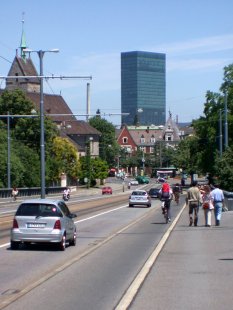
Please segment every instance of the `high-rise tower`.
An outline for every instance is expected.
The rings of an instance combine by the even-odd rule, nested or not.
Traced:
[[[127,52],[121,53],[121,113],[131,113],[127,116],[122,115],[122,124],[133,125],[138,123],[141,125],[164,125],[166,120],[166,55],[162,53],[157,53],[137,51]]]

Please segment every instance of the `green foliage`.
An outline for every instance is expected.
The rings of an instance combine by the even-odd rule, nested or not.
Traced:
[[[12,186],[23,187],[33,187],[40,186],[40,129],[40,117],[29,118],[23,117],[15,117],[11,116],[9,119],[10,123],[10,128],[11,156],[10,160],[11,166],[11,182]],[[57,148],[53,145],[54,138],[59,134],[55,125],[50,119],[45,118],[44,122],[45,134],[46,176],[46,184],[51,184],[60,181],[60,172],[65,170],[69,177],[77,180],[78,170],[78,165],[77,150],[67,142],[64,147],[62,159],[56,152]],[[31,115],[34,106],[32,102],[26,98],[25,93],[21,90],[17,89],[13,91],[4,91],[0,97],[0,114],[5,115],[19,115]],[[7,187],[7,150],[8,146],[7,137],[7,125],[8,117],[3,117],[0,122],[0,171],[1,175],[0,182],[0,187]]]
[[[215,169],[217,177],[218,176],[221,188],[222,188],[228,191],[233,191],[233,146],[231,147],[230,147],[224,152],[222,157],[217,157],[215,164]]]
[[[18,141],[19,140],[29,146],[35,148],[39,153],[40,149],[40,119],[39,117],[37,118],[19,118],[19,119],[15,127],[15,137]],[[48,150],[49,147],[52,146],[52,142],[55,137],[56,137],[58,133],[57,129],[51,119],[45,118],[44,121],[44,127],[46,143],[46,149]]]
[[[10,157],[11,165],[11,182],[13,186],[22,187],[28,187],[39,186],[40,182],[40,174],[39,155],[32,149],[26,146],[20,142],[11,137],[11,159]],[[0,183],[0,187],[7,187],[7,133],[6,129],[1,129],[0,132],[0,176],[1,174]]]
[[[224,73],[223,82],[220,88],[221,93],[215,93],[208,90],[206,94],[206,101],[204,104],[203,116],[198,119],[193,121],[193,125],[195,132],[195,136],[187,139],[181,142],[176,153],[176,165],[186,168],[189,173],[191,171],[205,174],[207,172],[218,178],[221,185],[224,189],[232,188],[232,178],[233,164],[232,160],[233,132],[233,65],[230,65],[224,68]],[[224,147],[225,142],[223,138],[223,156],[221,158],[219,153],[220,137],[220,115],[222,119],[222,125],[226,123],[224,110],[225,106],[225,103],[227,103],[228,128],[229,148]],[[223,125],[222,132],[223,137],[225,128]]]
[[[0,114],[6,114],[6,116],[8,111],[12,116],[13,114],[18,115],[29,115],[34,108],[33,104],[30,100],[26,98],[25,94],[22,90],[18,89],[14,89],[16,90],[10,91],[6,90],[2,92],[0,99]]]
[[[100,157],[101,159],[106,161],[110,167],[112,166],[116,166],[116,159],[119,153],[119,146],[117,143],[115,135],[115,128],[112,123],[110,123],[106,120],[99,117],[101,116],[95,116],[89,120],[90,125],[95,128],[102,133],[101,134],[101,135],[99,143]]]
[[[89,178],[90,176],[91,184],[93,184],[96,179],[104,180],[108,175],[108,166],[107,162],[102,160],[99,158],[89,158],[88,156],[84,156],[80,158],[80,171],[79,175],[81,183],[85,182],[84,181],[84,178]]]
[[[52,152],[52,156],[53,160],[49,162],[52,163],[56,163],[54,168],[51,172],[53,171],[53,174],[51,176],[54,181],[59,180],[62,173],[66,173],[68,177],[68,178],[77,179],[78,175],[79,167],[79,162],[78,157],[77,150],[74,146],[67,138],[57,137],[53,140]]]

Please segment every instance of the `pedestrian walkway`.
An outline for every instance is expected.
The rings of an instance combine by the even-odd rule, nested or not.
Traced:
[[[159,309],[184,310],[190,309],[199,310],[205,309],[218,310],[225,310],[233,309],[233,245],[232,241],[233,231],[233,211],[225,212],[223,214],[220,226],[205,227],[203,211],[200,210],[199,222],[197,227],[188,227],[189,220],[187,207],[185,208],[178,222],[164,247],[153,266],[150,272],[129,309],[136,310],[161,310]],[[214,223],[214,217],[211,222]]]

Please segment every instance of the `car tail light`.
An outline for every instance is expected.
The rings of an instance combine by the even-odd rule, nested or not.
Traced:
[[[55,224],[54,225],[54,229],[62,230],[61,229],[61,224],[60,220],[56,220]]]
[[[18,223],[16,219],[14,219],[13,222],[13,229],[18,229],[19,228]]]

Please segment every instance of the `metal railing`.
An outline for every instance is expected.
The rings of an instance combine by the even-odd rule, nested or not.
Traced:
[[[17,197],[24,197],[37,196],[41,195],[41,188],[39,187],[35,187],[33,188],[18,188],[18,193]],[[48,187],[45,189],[46,195],[58,194],[63,192],[65,188],[66,187]],[[0,198],[7,198],[12,197],[12,189],[0,189]]]

